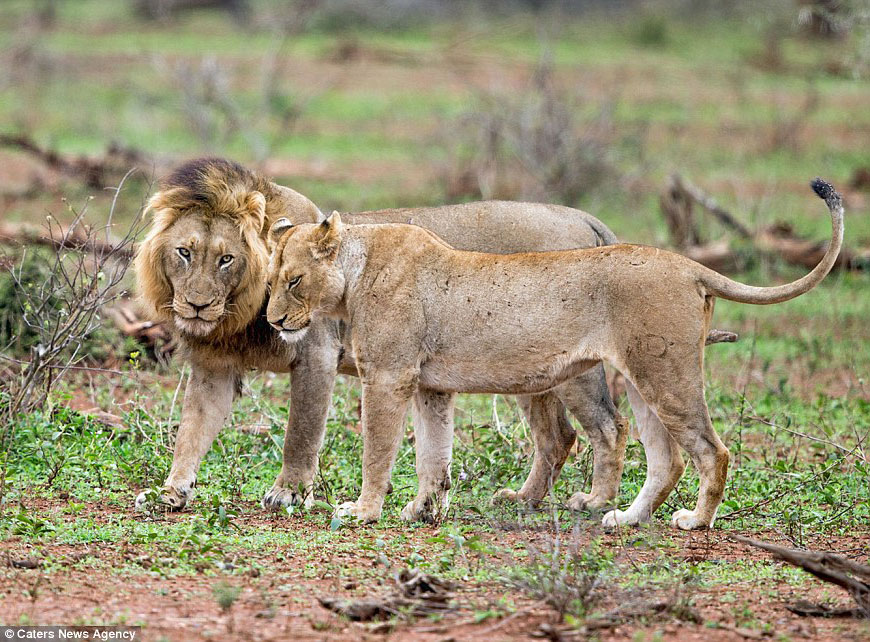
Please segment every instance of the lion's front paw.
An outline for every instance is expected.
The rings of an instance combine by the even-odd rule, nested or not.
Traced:
[[[710,528],[712,524],[706,520],[702,519],[693,511],[686,509],[681,509],[674,513],[671,521],[673,526],[683,530],[693,530]]]
[[[567,502],[568,509],[575,511],[581,511],[585,510],[592,511],[599,511],[606,508],[613,503],[610,499],[603,497],[594,495],[590,493],[585,493],[577,492]]]
[[[602,520],[602,525],[606,528],[615,528],[621,526],[631,526],[636,525],[640,522],[637,517],[629,512],[625,512],[615,509],[605,514]]]
[[[335,509],[333,517],[345,521],[356,521],[363,524],[373,523],[378,521],[382,510],[371,508],[357,502],[344,502]]]
[[[269,510],[280,510],[289,506],[303,506],[307,509],[312,508],[314,501],[313,493],[310,488],[306,490],[302,485],[295,488],[287,488],[279,486],[277,482],[264,496],[261,503],[263,508]]]
[[[178,511],[184,509],[194,495],[194,487],[192,485],[179,488],[171,486],[166,486],[158,492],[151,490],[147,490],[140,493],[135,500],[135,506],[136,510],[143,511],[161,507],[166,508],[171,511]]]

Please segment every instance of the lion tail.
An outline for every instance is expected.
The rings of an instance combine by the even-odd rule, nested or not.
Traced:
[[[832,223],[832,238],[822,259],[815,268],[802,278],[784,285],[772,287],[759,287],[742,284],[705,267],[701,267],[700,282],[709,294],[726,299],[743,303],[763,305],[778,303],[792,299],[805,293],[820,283],[833,267],[839,255],[844,236],[844,210],[840,194],[829,183],[817,177],[810,184],[817,195],[825,201],[830,212]]]

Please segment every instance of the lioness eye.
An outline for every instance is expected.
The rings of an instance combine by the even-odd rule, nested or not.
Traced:
[[[177,250],[178,254],[186,261],[190,260],[190,252],[187,248],[183,247],[178,247]]]
[[[288,290],[292,289],[298,285],[302,278],[302,276],[296,276],[288,282]]]
[[[219,266],[224,267],[228,265],[232,262],[234,257],[231,255],[223,255],[219,260]]]

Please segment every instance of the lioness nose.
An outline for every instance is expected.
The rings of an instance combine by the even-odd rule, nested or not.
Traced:
[[[269,323],[274,327],[278,329],[283,329],[283,325],[285,320],[286,320],[286,314],[279,319],[272,321],[274,320],[269,320]]]

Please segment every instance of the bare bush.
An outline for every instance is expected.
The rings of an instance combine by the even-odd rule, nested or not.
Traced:
[[[4,363],[0,385],[0,455],[3,459],[0,472],[0,497],[3,496],[9,444],[16,417],[44,405],[53,389],[70,370],[78,368],[86,353],[85,347],[89,338],[102,327],[102,308],[122,295],[119,286],[131,261],[131,247],[141,228],[141,209],[121,239],[109,240],[117,198],[129,173],[116,189],[116,195],[104,226],[92,227],[86,224],[87,203],[79,210],[69,206],[74,221],[63,227],[50,215],[47,220],[48,235],[55,239],[53,251],[25,249],[17,261],[8,261],[13,293],[20,320],[17,335],[8,337],[0,355]],[[30,358],[19,359],[12,356],[11,347],[25,335]],[[97,249],[92,252],[81,252],[80,247]]]
[[[498,198],[558,202],[572,205],[593,190],[620,175],[615,160],[630,138],[618,133],[611,119],[613,105],[590,106],[558,88],[552,66],[542,63],[536,70],[526,91],[518,92],[519,99],[500,94],[480,95],[476,107],[459,119],[458,125],[453,125],[452,158],[446,178],[448,196],[453,199],[470,198]]]

